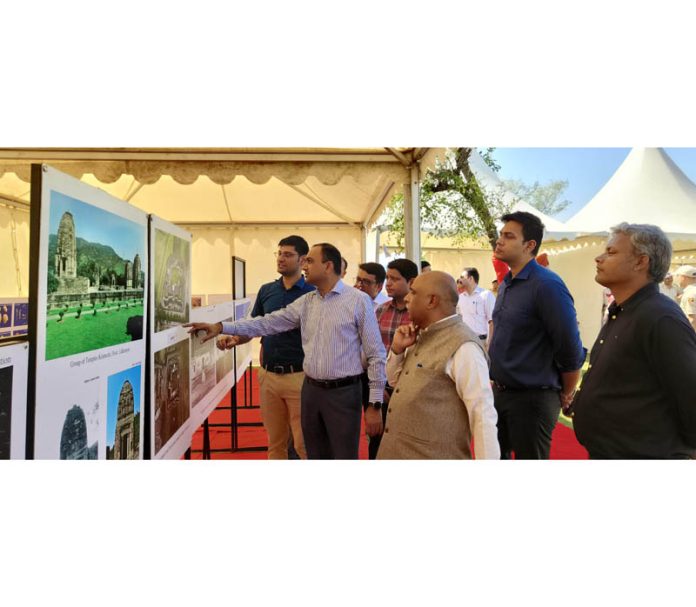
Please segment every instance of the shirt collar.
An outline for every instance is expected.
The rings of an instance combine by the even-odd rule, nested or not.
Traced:
[[[504,280],[509,284],[513,280],[527,280],[530,276],[535,271],[538,266],[536,262],[535,258],[532,258],[513,279],[512,275],[512,271],[508,272]]]
[[[424,334],[426,332],[431,328],[437,325],[450,319],[458,316],[457,312],[454,314],[439,320],[434,323],[433,323],[423,330]]]
[[[344,282],[340,279],[339,279],[330,292],[341,293],[345,290],[346,286]]]
[[[290,288],[290,290],[296,288],[303,289],[305,285],[305,279],[304,275],[301,275],[299,280],[294,283]],[[282,276],[277,279],[277,281],[283,289],[285,288],[283,283],[282,282],[283,278]]]
[[[624,302],[620,305],[618,305],[615,300],[609,307],[609,313],[613,314],[626,309],[630,310],[638,306],[643,301],[652,295],[659,293],[659,288],[658,284],[654,282],[650,282],[637,291]]]

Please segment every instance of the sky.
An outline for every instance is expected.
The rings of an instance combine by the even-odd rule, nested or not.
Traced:
[[[146,226],[131,221],[56,191],[51,191],[51,196],[49,234],[57,234],[59,224],[64,212],[68,211],[72,213],[75,224],[76,237],[81,238],[89,242],[110,246],[122,259],[133,260],[137,253],[144,262],[146,245]]]
[[[554,180],[568,180],[568,186],[562,197],[572,203],[555,218],[565,221],[575,214],[604,186],[628,155],[632,148],[539,148],[496,148],[492,156],[500,166],[499,176],[503,179],[518,179],[530,185],[537,181],[542,185]],[[671,148],[665,147],[665,151],[679,167],[692,181],[696,182],[696,148]]]

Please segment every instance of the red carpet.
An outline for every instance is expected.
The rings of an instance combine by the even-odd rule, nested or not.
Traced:
[[[267,458],[267,451],[244,451],[230,452],[232,445],[231,424],[231,411],[220,408],[230,406],[230,398],[228,394],[209,418],[209,423],[224,423],[227,427],[213,427],[209,429],[211,449],[227,449],[227,452],[213,452],[210,456],[214,459],[256,460]],[[573,430],[559,422],[554,431],[551,448],[550,459],[559,460],[575,460],[588,458],[587,451],[577,442]],[[262,426],[243,426],[238,428],[238,448],[267,447],[267,436]],[[244,392],[243,385],[237,384],[238,412],[238,423],[260,422],[260,412],[258,408],[244,408]],[[192,459],[201,459],[203,455],[195,450],[203,450],[203,430],[201,426],[195,433],[192,442]],[[359,455],[360,459],[368,459],[367,439],[363,431],[361,437]],[[251,403],[258,404],[259,400],[258,384],[255,371],[253,371],[253,388],[251,398]]]

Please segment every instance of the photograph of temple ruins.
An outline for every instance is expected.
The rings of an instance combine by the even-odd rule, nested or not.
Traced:
[[[98,459],[98,442],[96,436],[98,428],[98,402],[94,402],[87,412],[78,404],[72,405],[65,416],[60,438],[60,460],[91,459]]]
[[[191,274],[190,265],[190,242],[172,234],[154,229],[154,293],[155,315],[155,333],[159,331],[188,322],[191,296],[190,279]]]
[[[146,226],[52,190],[50,200],[47,282],[46,360],[98,349],[142,338],[144,292],[146,261]]]
[[[141,373],[141,365],[137,365],[110,376],[107,382],[107,426],[106,459],[140,459],[140,431]]]
[[[0,368],[0,460],[10,459],[11,447],[12,390],[13,370],[12,366]]]
[[[219,383],[226,376],[233,371],[234,363],[234,349],[224,350],[215,349],[216,355],[216,382]],[[231,317],[223,320],[223,322],[233,322],[235,319]]]
[[[153,380],[154,384],[154,449],[155,455],[169,441],[188,419],[190,414],[189,387],[189,339],[184,339],[178,343],[156,352],[154,356],[155,367]]]
[[[201,338],[192,335],[191,340],[191,404],[192,408],[197,406],[200,401],[216,386],[216,348],[214,339],[201,343]]]

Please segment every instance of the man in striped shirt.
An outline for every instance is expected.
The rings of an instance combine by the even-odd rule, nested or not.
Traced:
[[[243,337],[265,336],[300,328],[305,356],[303,365],[305,378],[301,394],[301,420],[308,459],[358,459],[361,418],[360,377],[362,373],[361,350],[367,356],[370,392],[370,405],[365,412],[366,431],[371,437],[382,432],[382,397],[386,380],[385,371],[386,352],[380,337],[379,329],[369,296],[340,281],[341,255],[337,248],[325,242],[313,246],[306,258],[303,267],[307,282],[315,286],[316,290],[301,297],[282,309],[262,317],[229,323],[191,323],[190,333],[206,330],[204,341],[215,337],[221,333]]]

